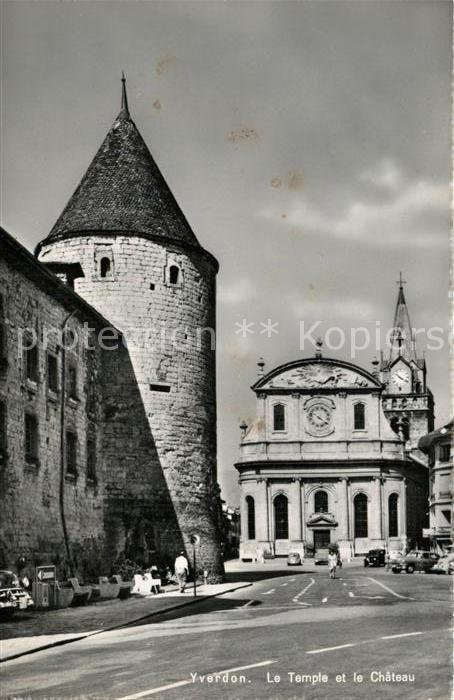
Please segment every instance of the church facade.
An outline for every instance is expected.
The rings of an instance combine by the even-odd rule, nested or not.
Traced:
[[[337,545],[342,556],[348,559],[374,548],[402,549],[421,538],[426,519],[428,488],[427,462],[417,447],[417,440],[433,422],[433,399],[426,386],[425,365],[416,356],[413,337],[403,340],[411,330],[406,327],[408,313],[401,283],[396,309],[395,326],[390,356],[387,362],[375,362],[372,373],[348,362],[322,356],[320,345],[315,356],[287,363],[265,374],[261,362],[259,379],[252,388],[256,395],[257,414],[252,426],[243,426],[240,460],[237,464],[241,493],[241,532],[240,559],[251,559],[260,548],[274,556]]]

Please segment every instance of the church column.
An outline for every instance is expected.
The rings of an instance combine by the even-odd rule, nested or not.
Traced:
[[[352,548],[350,540],[349,514],[348,493],[348,477],[341,477],[338,482],[337,486],[338,504],[337,508],[338,534],[338,541],[341,558],[344,559],[350,560],[352,556]]]
[[[268,533],[269,528],[268,525],[268,509],[267,486],[267,480],[264,478],[257,479],[258,489],[258,496],[256,506],[256,539],[261,542],[268,542],[269,538]]]
[[[292,479],[291,488],[291,521],[289,524],[291,528],[289,534],[291,540],[297,541],[301,541],[302,537],[301,528],[302,519],[301,506],[301,491],[299,479]]]
[[[400,485],[400,497],[399,502],[400,506],[399,521],[399,532],[402,544],[402,547],[406,549],[407,543],[407,478],[402,478]]]
[[[372,540],[382,540],[382,525],[381,502],[381,482],[380,477],[373,477],[371,492],[371,502],[369,512],[371,516],[371,524],[369,538]]]
[[[308,510],[306,488],[306,484],[302,479],[301,484],[301,488],[302,510],[302,538],[307,546],[307,527],[306,523],[308,514]]]

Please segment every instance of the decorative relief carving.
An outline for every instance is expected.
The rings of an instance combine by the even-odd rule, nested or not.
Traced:
[[[319,362],[313,364],[309,364],[284,372],[271,380],[267,385],[267,388],[280,388],[297,386],[303,388],[307,388],[311,389],[318,388],[354,387],[372,387],[373,385],[369,380],[358,373],[341,367],[337,367],[327,363]]]

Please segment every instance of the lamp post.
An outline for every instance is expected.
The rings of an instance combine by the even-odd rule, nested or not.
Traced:
[[[196,563],[196,547],[200,542],[200,537],[196,534],[190,535],[190,541],[193,546],[193,569],[194,573],[193,584],[193,594],[195,598],[197,594],[196,589],[196,578],[197,574]]]

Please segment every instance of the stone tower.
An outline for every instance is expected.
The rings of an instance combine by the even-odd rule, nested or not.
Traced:
[[[115,531],[115,517],[126,517],[142,502],[141,517],[151,520],[153,549],[172,557],[183,546],[192,554],[191,534],[199,534],[199,563],[211,571],[213,581],[223,575],[219,536],[219,500],[216,479],[216,420],[215,351],[214,344],[217,260],[202,248],[159,170],[129,113],[125,82],[123,76],[121,110],[84,176],[47,238],[38,245],[36,253],[42,263],[62,269],[68,264],[79,263],[85,275],[74,281],[74,290],[115,325],[124,335],[148,435],[142,430],[137,433],[137,407],[132,407],[131,390],[126,387],[105,410],[118,417],[117,425],[106,431],[104,468],[112,483],[106,496],[112,516],[106,526]],[[134,461],[134,448],[149,444],[146,460]],[[112,368],[112,377],[122,369]],[[121,442],[115,443],[116,435],[121,435]]]
[[[394,431],[404,437],[406,450],[417,450],[418,440],[433,429],[433,417],[434,405],[432,393],[427,386],[426,377],[426,366],[425,359],[417,356],[414,330],[411,325],[403,287],[404,282],[401,275],[398,284],[398,292],[389,357],[381,362],[381,378],[386,387],[386,394],[384,394],[384,409]]]

